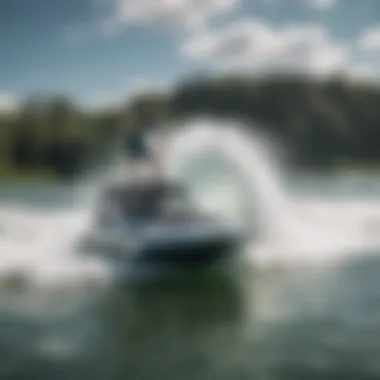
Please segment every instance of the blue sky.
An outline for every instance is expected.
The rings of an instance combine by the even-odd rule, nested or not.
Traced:
[[[267,70],[305,71],[311,75],[325,75],[332,71],[343,68],[353,74],[373,77],[377,75],[380,53],[380,2],[376,0],[57,0],[0,0],[0,109],[15,104],[27,95],[38,93],[64,93],[74,97],[84,105],[99,106],[117,101],[128,96],[140,88],[168,86],[183,76],[199,70],[221,70],[257,73]]]

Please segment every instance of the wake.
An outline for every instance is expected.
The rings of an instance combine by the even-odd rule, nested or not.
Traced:
[[[192,195],[200,207],[216,212],[249,229],[253,236],[243,255],[243,259],[254,266],[323,265],[340,262],[351,256],[365,255],[380,248],[380,200],[369,201],[365,199],[333,201],[325,199],[317,194],[312,197],[300,199],[284,190],[282,179],[285,170],[279,165],[275,147],[250,129],[236,123],[209,119],[186,122],[179,131],[170,135],[165,146],[164,162],[167,175],[185,181],[192,191]],[[64,209],[56,210],[52,207],[49,211],[21,206],[0,205],[0,281],[19,274],[28,278],[28,283],[35,286],[70,285],[91,281],[110,281],[115,274],[114,269],[104,260],[79,256],[77,246],[82,233],[90,222],[95,196],[111,181],[120,177],[123,166],[118,161],[110,171],[99,179],[86,185],[86,191],[78,194],[78,200]]]

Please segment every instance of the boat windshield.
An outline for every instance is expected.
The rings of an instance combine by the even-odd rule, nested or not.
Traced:
[[[188,192],[183,186],[175,185],[152,184],[148,186],[129,186],[125,188],[113,189],[106,197],[108,204],[111,200],[112,204],[117,204],[117,207],[126,218],[140,219],[153,219],[178,215],[190,214],[192,209],[191,202]]]

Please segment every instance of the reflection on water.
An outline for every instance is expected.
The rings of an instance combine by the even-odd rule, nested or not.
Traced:
[[[114,360],[116,373],[122,377],[128,374],[133,378],[151,379],[178,378],[202,378],[207,375],[222,375],[231,360],[231,348],[235,349],[242,331],[242,322],[244,314],[241,296],[236,284],[218,281],[213,284],[180,284],[176,286],[164,284],[153,286],[142,286],[123,292],[114,293],[105,303],[104,316],[112,335],[112,348],[109,353],[110,360]]]
[[[223,275],[159,282],[146,281],[105,289],[83,289],[28,293],[11,290],[1,292],[0,335],[0,378],[77,379],[247,379],[378,379],[380,375],[380,342],[380,260],[376,258],[346,264],[340,267],[322,270],[286,271]]]

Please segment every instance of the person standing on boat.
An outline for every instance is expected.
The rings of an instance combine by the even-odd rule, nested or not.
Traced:
[[[154,114],[149,108],[149,106],[145,107],[137,107],[136,116],[136,121],[132,129],[126,137],[126,144],[127,158],[133,169],[139,172],[147,170],[153,172],[153,175],[158,176],[162,176],[162,167],[159,155],[154,139],[155,135],[158,131]]]

